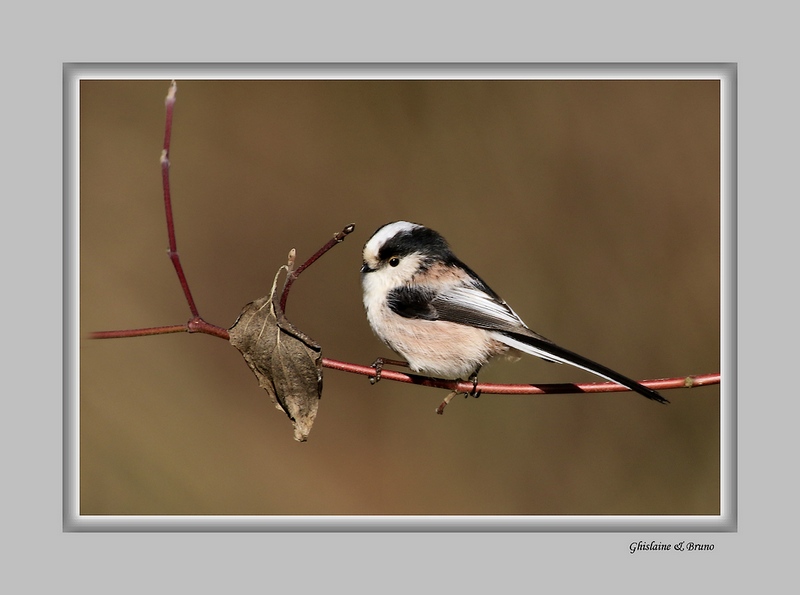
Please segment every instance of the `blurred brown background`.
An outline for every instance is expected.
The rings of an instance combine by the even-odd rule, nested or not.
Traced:
[[[532,328],[560,344],[638,379],[716,372],[720,367],[719,82],[711,81],[178,81],[171,177],[179,253],[202,317],[228,328],[246,303],[264,294],[292,246],[301,262],[349,222],[356,231],[305,273],[295,285],[286,312],[292,321],[321,344],[326,357],[366,364],[389,352],[372,335],[363,313],[358,274],[361,246],[378,226],[398,218],[419,222],[443,232],[459,256],[479,273]],[[319,413],[307,444],[293,441],[290,419],[276,410],[234,347],[210,335],[176,335],[80,342],[80,508],[82,514],[690,514],[720,513],[719,387],[665,391],[672,404],[665,407],[628,393],[596,395],[498,396],[453,400],[441,417],[433,411],[447,392],[383,381],[374,387],[363,377],[327,370]],[[80,88],[80,333],[184,323],[190,314],[168,257],[160,173],[167,81],[82,81]],[[483,369],[482,382],[577,382],[597,379],[578,370],[526,357],[517,363],[497,362]]]

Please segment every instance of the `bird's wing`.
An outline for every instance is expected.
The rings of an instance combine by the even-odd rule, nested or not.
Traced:
[[[440,287],[429,285],[404,286],[391,291],[388,296],[388,305],[393,312],[406,318],[446,321],[475,327],[490,331],[517,333],[526,334],[530,333],[547,341],[526,327],[518,315],[487,286],[478,280],[474,280]]]
[[[399,315],[408,318],[445,321],[467,325],[493,332],[497,340],[519,350],[552,362],[569,364],[620,384],[649,398],[664,403],[669,402],[655,391],[609,368],[562,347],[529,329],[509,306],[481,281],[462,283],[441,289],[425,286],[401,287],[390,292],[388,298],[389,308]]]

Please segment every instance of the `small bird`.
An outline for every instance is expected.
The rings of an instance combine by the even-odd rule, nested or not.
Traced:
[[[613,370],[558,345],[528,328],[519,316],[474,272],[454,255],[445,239],[438,232],[416,223],[397,221],[381,226],[364,245],[361,272],[364,306],[372,330],[390,348],[402,356],[412,370],[450,379],[470,378],[477,384],[477,371],[492,358],[513,349],[553,362],[570,364],[628,388],[650,399],[663,403],[669,402],[657,392]]]

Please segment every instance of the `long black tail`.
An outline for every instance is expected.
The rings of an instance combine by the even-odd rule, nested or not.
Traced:
[[[554,362],[570,364],[611,381],[615,382],[652,400],[662,403],[670,403],[663,397],[656,391],[645,386],[607,367],[557,345],[531,331],[532,335],[504,332],[499,339],[510,346],[530,354]]]

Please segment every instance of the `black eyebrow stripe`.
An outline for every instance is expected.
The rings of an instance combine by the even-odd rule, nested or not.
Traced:
[[[447,261],[455,259],[445,239],[436,231],[423,227],[418,227],[399,233],[387,241],[380,249],[378,255],[379,260],[383,261],[395,256],[402,257],[420,251],[421,246],[425,247],[426,252],[439,256],[442,260]]]

